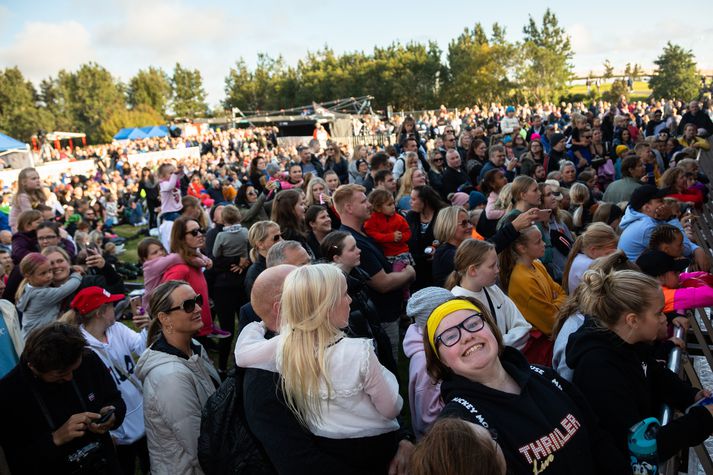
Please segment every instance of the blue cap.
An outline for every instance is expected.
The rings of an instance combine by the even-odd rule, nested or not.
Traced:
[[[513,106],[508,106],[506,109],[506,113],[515,112],[515,107]]]
[[[482,205],[487,203],[487,199],[483,193],[476,191],[472,191],[469,195],[469,207],[471,210],[478,206]]]

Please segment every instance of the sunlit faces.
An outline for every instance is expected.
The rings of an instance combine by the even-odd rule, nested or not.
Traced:
[[[537,227],[533,226],[524,231],[528,237],[523,244],[516,244],[518,254],[527,257],[532,260],[539,259],[543,257],[545,253],[545,244],[542,238],[542,234]]]
[[[163,246],[156,244],[150,244],[148,247],[146,261],[150,261],[157,258],[166,256],[167,254]]]
[[[632,328],[632,342],[651,342],[656,341],[660,326],[665,323],[666,318],[663,312],[664,304],[664,298],[663,293],[659,290],[652,300],[650,306],[642,312],[635,316],[635,319],[627,318]]]
[[[186,223],[186,231],[184,237],[186,243],[189,248],[196,249],[203,247],[205,243],[205,237],[204,232],[196,221],[191,220]]]
[[[458,214],[456,229],[454,235],[454,240],[459,243],[470,237],[472,232],[472,225],[469,220],[467,213],[460,211]]]
[[[369,218],[371,214],[372,208],[371,204],[369,203],[366,195],[362,192],[357,192],[359,193],[354,193],[351,200],[348,204],[348,209],[351,214],[357,218],[365,220]]]
[[[424,203],[420,198],[417,191],[413,190],[410,195],[410,204],[411,210],[417,213],[423,212],[424,208]]]
[[[333,257],[335,263],[344,265],[345,267],[352,268],[356,267],[360,265],[360,257],[361,251],[357,245],[355,238],[350,235],[343,240],[343,249],[341,255]]]
[[[495,284],[499,273],[499,263],[496,251],[493,249],[488,251],[482,263],[478,266],[473,265],[469,267],[468,274],[472,276],[475,284],[479,287],[487,287]]]
[[[70,274],[70,264],[63,255],[59,252],[53,252],[45,256],[48,258],[50,266],[53,276],[53,282],[57,284],[58,283],[60,284],[67,280]]]
[[[299,221],[305,220],[304,219],[306,207],[305,202],[304,195],[301,194],[299,199],[294,208],[295,215]]]
[[[48,227],[44,227],[44,228],[37,230],[37,238],[40,248],[43,249],[47,247],[52,246],[58,245],[59,241],[59,237],[52,228]]]
[[[426,175],[424,171],[419,169],[417,169],[412,172],[412,187],[416,187],[425,185],[426,183]]]
[[[329,233],[331,230],[331,219],[327,211],[323,210],[318,213],[314,221],[309,223],[309,224],[313,231],[323,233]]]
[[[473,332],[460,328],[460,339],[450,347],[443,344],[438,345],[437,349],[440,360],[456,374],[466,377],[477,375],[477,373],[489,367],[498,357],[499,350],[497,341],[488,324],[484,322],[480,330]],[[461,324],[476,313],[472,310],[467,309],[454,312],[446,316],[439,324],[435,332],[436,338],[448,330]]]
[[[52,283],[53,279],[53,273],[49,262],[46,262],[39,265],[30,276],[27,276],[28,282],[34,287],[47,287]]]
[[[350,306],[352,300],[348,293],[348,289],[346,284],[346,280],[344,276],[340,276],[340,280],[338,284],[340,291],[339,299],[332,313],[329,318],[331,323],[336,327],[342,329],[347,327],[349,322]]]
[[[187,312],[181,307],[184,301],[196,298],[196,293],[189,285],[182,285],[175,289],[171,295],[171,307],[176,309],[169,312],[160,312],[158,316],[161,322],[162,327],[170,333],[173,332],[192,335],[200,330],[203,326],[203,322],[201,318],[202,307],[197,302],[192,312]]]
[[[521,194],[521,199],[530,207],[539,207],[540,203],[541,194],[538,187],[537,183],[532,183],[527,189],[526,191]]]

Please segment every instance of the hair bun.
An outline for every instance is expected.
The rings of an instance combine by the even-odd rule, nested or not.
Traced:
[[[609,274],[605,274],[602,270],[589,270],[584,273],[582,277],[581,282],[588,287],[589,291],[595,294],[601,294],[603,293],[607,283],[610,276]]]

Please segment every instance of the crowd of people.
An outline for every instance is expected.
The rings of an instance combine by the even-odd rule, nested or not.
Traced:
[[[0,284],[0,406],[13,409],[1,417],[0,442],[9,473],[222,473],[467,474],[475,464],[486,474],[646,473],[628,441],[630,428],[657,417],[662,402],[686,413],[655,433],[656,460],[662,462],[713,434],[713,410],[708,389],[693,388],[660,363],[673,347],[686,344],[672,335],[674,325],[687,329],[686,309],[713,305],[710,251],[698,245],[690,223],[708,200],[709,182],[698,166],[701,152],[709,150],[713,125],[707,103],[667,101],[634,103],[477,107],[366,121],[363,126],[396,136],[391,146],[339,144],[321,125],[308,143],[283,148],[273,128],[211,130],[194,137],[139,140],[71,152],[98,164],[91,176],[65,176],[53,182],[31,167],[21,171],[0,212]],[[128,154],[200,146],[200,158],[165,160],[139,168]],[[127,241],[113,229],[120,224],[135,224],[138,264],[121,257]],[[126,284],[141,276],[144,295],[128,298]],[[408,360],[408,378],[398,370]]]

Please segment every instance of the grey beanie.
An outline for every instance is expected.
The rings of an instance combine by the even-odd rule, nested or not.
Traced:
[[[271,176],[280,170],[279,166],[272,162],[271,162],[266,165],[266,169],[267,173]]]
[[[408,301],[406,309],[407,316],[414,319],[416,325],[420,328],[424,328],[430,314],[440,305],[448,301],[457,298],[451,292],[441,287],[426,287],[414,293]]]

